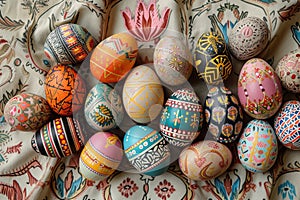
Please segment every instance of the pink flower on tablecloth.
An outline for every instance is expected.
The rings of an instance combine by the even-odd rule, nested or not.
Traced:
[[[122,15],[124,19],[125,25],[128,31],[138,40],[142,42],[145,42],[153,40],[159,37],[163,33],[166,28],[167,24],[169,20],[170,12],[171,12],[170,8],[165,8],[161,16],[156,6],[156,0],[151,0],[147,7],[143,0],[139,0],[135,12],[135,16],[132,16],[132,12],[128,7],[122,11]]]
[[[132,196],[134,192],[136,192],[139,188],[133,180],[131,180],[128,176],[127,178],[123,180],[121,184],[118,186],[118,190],[121,194],[123,196],[127,198],[130,196]]]
[[[159,186],[158,184],[154,189],[155,193],[156,191],[157,196],[163,200],[165,200],[171,197],[172,193],[174,193],[176,190],[172,184],[165,179],[161,182],[159,182]]]

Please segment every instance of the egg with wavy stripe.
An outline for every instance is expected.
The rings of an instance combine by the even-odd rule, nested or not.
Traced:
[[[149,66],[141,65],[134,68],[130,73],[126,79],[123,88],[123,93],[122,97],[125,110],[130,118],[136,122],[139,123],[145,124],[150,122],[157,117],[160,113],[164,100],[164,91],[160,81],[154,70]]]
[[[252,172],[265,172],[269,170],[275,163],[277,158],[278,150],[278,145],[276,135],[271,125],[267,121],[255,119],[248,123],[240,137],[238,144],[237,143],[238,156],[241,163],[246,169]]]
[[[106,131],[110,129],[114,128],[121,123],[124,115],[124,112],[121,98],[115,89],[104,83],[98,83],[90,90],[86,98],[84,110],[85,118],[87,122],[90,126],[96,130],[101,131]]]
[[[205,140],[193,144],[190,146],[185,148],[180,154],[178,162],[179,162],[179,166],[182,172],[189,178],[193,180],[200,181],[204,181],[212,179],[217,177],[224,173],[229,167],[232,161],[232,154],[228,147],[218,142],[209,140]]]
[[[5,119],[12,128],[12,130],[31,131],[36,130],[40,128],[49,121],[53,113],[47,101],[41,96],[30,93],[23,92],[23,93],[17,95],[10,99],[6,104],[4,108],[4,115]]]
[[[238,96],[242,107],[247,114],[252,117],[258,119],[265,119],[269,118],[275,114],[279,109],[281,105],[283,97],[282,94],[282,89],[280,81],[277,75],[271,66],[267,62],[262,59],[258,58],[254,58],[247,61],[243,66],[240,73],[238,80]]]
[[[166,141],[160,134],[157,130],[155,130],[150,127],[146,126],[137,125],[130,128],[125,134],[123,141],[123,146],[125,154],[127,158],[131,164],[133,166],[137,169],[139,173],[141,173],[152,176],[157,176],[163,174],[167,169],[170,163],[170,150]]]
[[[286,147],[295,150],[300,150],[300,102],[296,100],[292,100],[285,102],[281,109],[280,110],[275,117],[274,122],[274,126],[275,132],[280,142]]]
[[[118,137],[114,134],[109,132],[98,132],[93,135],[89,139],[85,145],[80,155],[79,164],[79,170],[83,176],[90,180],[98,181],[102,180],[112,174],[118,167],[122,161],[123,153],[122,143]]]
[[[203,121],[203,108],[197,95],[192,89],[184,88],[176,91],[170,96],[165,104],[165,107],[161,116],[160,127],[161,133],[166,140],[172,145],[179,147],[183,147],[188,145],[192,143],[197,137],[200,133],[202,127]]]
[[[32,148],[38,153],[42,155],[51,157],[55,157],[59,158],[69,156],[80,150],[84,143],[84,137],[80,125],[78,121],[70,117],[61,117],[53,120],[44,125],[40,130],[36,131],[32,138],[31,143]]]

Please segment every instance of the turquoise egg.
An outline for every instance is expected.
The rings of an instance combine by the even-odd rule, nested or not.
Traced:
[[[167,171],[170,161],[170,150],[165,139],[161,136],[159,132],[147,126],[136,125],[130,128],[125,134],[123,141],[123,147],[127,158],[131,164],[133,166],[141,173],[151,176],[157,176],[162,174]]]
[[[198,136],[202,127],[204,117],[203,116],[203,108],[200,103],[199,99],[194,91],[186,88],[187,89],[180,89],[174,92],[168,99],[166,103],[161,117],[160,124],[161,133],[166,140],[172,145],[178,147],[183,147],[188,145],[192,143]]]
[[[274,131],[271,125],[267,121],[254,119],[248,123],[243,132],[240,138],[239,142],[237,146],[238,152],[238,156],[241,163],[246,169],[252,172],[265,172],[269,170],[275,163],[277,158],[278,150],[278,145],[276,136]]]
[[[101,131],[106,131],[116,127],[122,122],[124,114],[123,106],[122,103],[121,98],[117,92],[113,88],[106,84],[102,83],[98,83],[90,90],[88,94],[86,99],[84,111],[86,120],[89,125],[96,130]]]

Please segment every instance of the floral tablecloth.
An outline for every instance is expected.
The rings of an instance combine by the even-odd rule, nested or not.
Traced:
[[[271,35],[268,46],[259,56],[263,58],[275,68],[279,60],[290,51],[299,48],[300,42],[300,0],[202,0],[52,0],[0,0],[0,116],[2,116],[4,106],[11,97],[22,92],[29,92],[45,97],[43,86],[45,77],[52,64],[45,56],[43,50],[44,43],[48,34],[58,26],[67,23],[75,23],[84,27],[96,38],[98,42],[115,33],[129,31],[132,26],[147,27],[150,23],[153,28],[149,31],[141,32],[131,32],[139,41],[139,56],[137,64],[151,62],[153,49],[160,38],[168,34],[179,33],[186,37],[190,46],[190,50],[194,51],[196,41],[204,31],[214,30],[221,32],[226,40],[230,31],[237,22],[245,17],[256,16],[267,22]],[[34,132],[11,131],[9,125],[5,122],[4,117],[0,117],[0,199],[76,199],[88,200],[97,199],[115,200],[124,199],[160,199],[164,200],[171,199],[283,199],[295,200],[300,198],[300,152],[280,148],[279,156],[274,167],[266,173],[252,173],[245,170],[238,161],[235,153],[235,161],[224,175],[209,181],[192,181],[183,175],[175,161],[165,174],[155,177],[122,171],[117,171],[105,180],[97,182],[87,180],[81,176],[78,170],[78,154],[63,159],[49,158],[38,154],[31,148],[30,141]],[[243,62],[233,59],[233,72],[229,80],[224,83],[235,93],[239,73]],[[192,75],[190,82],[203,103],[207,92],[207,86]],[[299,96],[284,91],[284,99],[300,99]]]

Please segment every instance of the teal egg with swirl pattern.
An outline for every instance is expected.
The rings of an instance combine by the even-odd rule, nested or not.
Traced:
[[[171,155],[169,147],[166,141],[157,130],[151,128],[151,127],[139,125],[135,125],[128,130],[125,134],[123,141],[123,146],[125,154],[127,158],[133,167],[139,171],[137,172],[152,176],[157,176],[162,174],[167,171],[168,167],[170,163],[170,157]]]
[[[86,98],[84,112],[87,123],[94,129],[98,131],[106,131],[114,128],[121,123],[123,119],[124,113],[123,107],[120,95],[113,88],[106,84],[102,83],[98,83],[90,90]]]
[[[170,97],[169,97],[165,104],[165,107],[161,116],[160,125],[161,133],[166,140],[172,145],[178,147],[184,147],[192,143],[198,136],[202,127],[203,121],[203,108],[197,95],[193,90],[186,88],[175,91]]]

